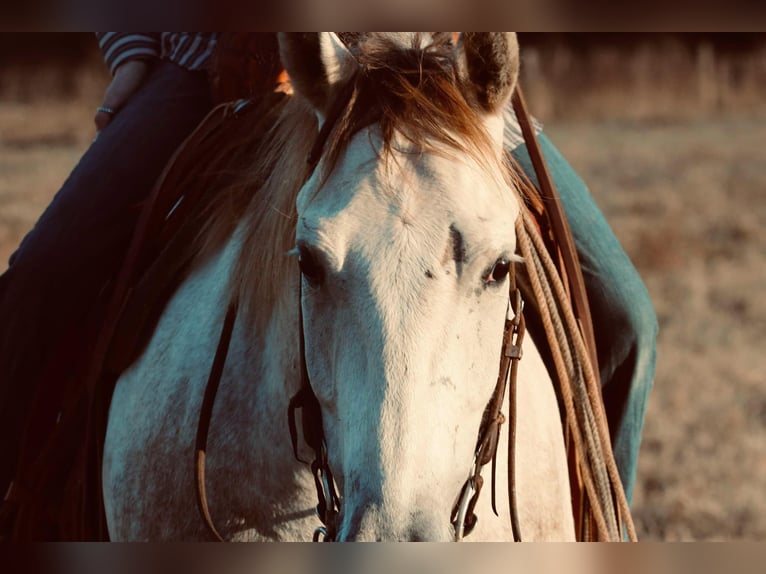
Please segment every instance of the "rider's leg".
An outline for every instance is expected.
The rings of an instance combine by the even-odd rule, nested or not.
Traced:
[[[648,395],[653,383],[656,359],[657,319],[647,291],[639,275],[613,233],[582,180],[544,134],[539,134],[539,140],[570,224],[581,263],[594,325],[604,402],[616,461],[628,501],[631,502],[636,478],[637,461]],[[525,145],[521,145],[513,151],[513,155],[527,175],[538,182]]]
[[[15,469],[23,426],[41,374],[61,338],[84,320],[90,307],[120,266],[144,200],[173,151],[202,119],[211,106],[207,79],[204,72],[191,72],[167,62],[158,62],[139,91],[127,103],[93,142],[49,206],[12,256],[8,270],[0,278],[0,500]]]

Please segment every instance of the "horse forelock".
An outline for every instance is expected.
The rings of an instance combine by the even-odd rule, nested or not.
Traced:
[[[349,82],[353,84],[351,98],[326,144],[324,168],[324,180],[333,171],[352,137],[362,129],[373,124],[379,124],[383,147],[380,154],[384,157],[390,157],[400,136],[408,145],[409,151],[433,153],[457,153],[466,154],[487,168],[494,169],[500,160],[498,152],[485,128],[484,111],[474,97],[474,91],[460,78],[456,53],[450,35],[436,35],[427,42],[421,32],[409,36],[409,43],[406,37],[370,34],[366,36],[353,51],[359,66]]]

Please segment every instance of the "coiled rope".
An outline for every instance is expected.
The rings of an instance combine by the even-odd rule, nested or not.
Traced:
[[[630,541],[637,540],[635,529],[613,455],[601,394],[600,385],[592,367],[579,323],[574,316],[568,294],[531,214],[526,207],[522,207],[521,214],[515,225],[520,252],[526,263],[526,274],[538,306],[542,323],[549,342],[565,413],[565,424],[570,434],[576,454],[575,458],[582,478],[587,503],[584,508],[586,525],[592,518],[596,528],[595,537],[588,527],[583,530],[584,540],[621,541],[623,525]]]

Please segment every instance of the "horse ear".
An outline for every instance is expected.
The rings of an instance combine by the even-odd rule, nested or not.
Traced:
[[[470,89],[479,105],[488,112],[497,112],[506,105],[516,86],[519,68],[519,50],[516,34],[511,32],[466,32],[461,35],[456,46],[459,73],[465,85]]]
[[[331,32],[315,33],[283,33],[278,34],[281,59],[295,90],[307,99],[319,112],[325,112],[333,89],[337,84],[350,76],[353,59],[350,52],[336,34]]]

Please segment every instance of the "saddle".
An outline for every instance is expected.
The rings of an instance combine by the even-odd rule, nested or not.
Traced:
[[[173,155],[147,201],[121,271],[112,286],[109,302],[102,316],[90,364],[77,385],[67,389],[61,402],[69,416],[60,421],[39,455],[21,468],[15,484],[21,485],[3,505],[5,531],[0,533],[3,540],[108,540],[100,480],[103,449],[110,400],[117,378],[144,350],[168,300],[190,271],[193,259],[187,248],[202,227],[208,206],[216,200],[216,191],[224,188],[245,166],[260,135],[270,128],[286,95],[277,89],[281,68],[275,34],[227,33],[222,35],[211,78],[216,101],[221,101]],[[568,289],[593,365],[597,364],[592,326],[579,263],[568,226],[537,143],[521,92],[514,97],[514,105],[542,188],[538,190],[527,181],[522,187],[527,205]],[[572,471],[573,501],[576,513],[583,514],[582,482],[576,471]],[[31,416],[52,416],[49,407]],[[578,520],[578,539],[582,539],[583,519]],[[570,461],[570,468],[577,469],[576,461]],[[62,451],[69,461],[62,461]]]

